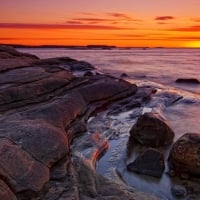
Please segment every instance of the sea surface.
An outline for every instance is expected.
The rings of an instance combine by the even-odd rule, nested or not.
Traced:
[[[147,49],[125,49],[103,50],[84,50],[60,49],[55,48],[47,49],[33,48],[35,49],[24,48],[20,48],[19,51],[30,53],[36,55],[41,58],[47,58],[67,56],[79,60],[83,60],[88,62],[95,66],[99,71],[120,77],[123,72],[127,74],[126,80],[139,85],[150,85],[158,89],[158,91],[174,96],[183,96],[183,99],[168,107],[164,106],[165,100],[158,96],[153,98],[150,104],[145,105],[161,112],[175,133],[174,142],[185,133],[200,133],[200,84],[178,84],[174,82],[178,78],[195,78],[200,80],[200,49],[167,49],[163,48]],[[182,200],[200,200],[200,181],[196,183],[191,181],[181,180],[177,178],[171,179],[167,174],[168,168],[167,160],[170,148],[159,149],[165,154],[165,171],[160,179],[150,177],[133,173],[126,170],[126,165],[134,160],[143,149],[138,149],[128,158],[126,154],[127,150],[127,145],[130,129],[136,121],[137,117],[132,116],[142,113],[141,107],[116,115],[106,117],[104,112],[100,113],[96,116],[89,120],[88,129],[97,122],[100,121],[102,127],[110,123],[108,132],[117,133],[117,137],[109,141],[109,149],[105,154],[98,162],[96,167],[98,172],[104,176],[112,178],[113,171],[120,175],[125,182],[138,189],[158,196],[163,200],[180,200],[171,193],[173,186],[180,185],[187,188],[187,195]]]
[[[178,78],[195,78],[200,80],[200,49],[177,49],[157,48],[137,49],[124,49],[102,50],[77,50],[61,48],[20,48],[19,51],[30,53],[36,55],[41,58],[47,58],[67,56],[79,60],[83,60],[89,62],[103,72],[112,74],[118,76],[123,73],[126,73],[130,79],[134,80],[151,81],[163,84],[167,86],[172,86],[176,88],[180,88],[200,94],[200,85],[186,84],[178,84],[174,82]]]

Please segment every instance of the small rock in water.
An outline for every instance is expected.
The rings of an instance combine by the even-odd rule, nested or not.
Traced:
[[[130,141],[134,141],[138,142],[138,143],[146,146],[155,147],[165,146],[171,144],[173,140],[174,136],[174,132],[172,130],[166,122],[160,115],[150,112],[145,112],[144,114],[139,117],[137,121],[131,129],[130,132]]]
[[[161,177],[163,173],[165,167],[164,164],[164,154],[159,151],[155,149],[151,148],[149,148],[140,156],[137,157],[135,161],[127,165],[127,169],[131,171],[147,175],[155,177]]]
[[[173,195],[174,196],[180,198],[186,197],[187,193],[186,188],[184,186],[178,185],[174,185],[171,189],[171,191]]]
[[[125,73],[123,73],[119,76],[122,78],[125,78],[129,76]]]
[[[194,78],[179,78],[174,82],[179,83],[183,83],[196,84],[200,84],[200,81],[198,79]]]

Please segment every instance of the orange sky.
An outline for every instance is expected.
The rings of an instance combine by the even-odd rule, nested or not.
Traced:
[[[200,47],[200,0],[33,0],[1,0],[0,13],[0,43],[9,44],[46,45],[77,45],[100,44],[123,46],[131,46],[135,47],[139,46],[158,47],[156,46],[173,47]]]

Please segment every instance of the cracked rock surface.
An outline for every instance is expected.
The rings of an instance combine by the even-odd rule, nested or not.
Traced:
[[[133,94],[137,91],[137,86],[120,79],[115,78],[107,75],[95,73],[94,75],[88,72],[95,69],[88,63],[68,58],[60,58],[41,60],[35,56],[18,52],[10,47],[1,46],[0,49],[0,184],[1,188],[0,193],[0,199],[9,200],[17,200],[35,199],[39,200],[90,199],[146,199],[135,195],[135,192],[129,188],[113,182],[97,174],[94,168],[82,159],[71,156],[70,146],[73,142],[73,139],[83,133],[87,128],[86,124],[89,117],[99,109],[105,109],[106,106],[119,99],[122,99]],[[86,73],[86,76],[76,76],[76,72]]]

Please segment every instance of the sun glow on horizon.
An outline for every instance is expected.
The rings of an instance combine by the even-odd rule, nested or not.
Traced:
[[[192,48],[200,48],[200,41],[189,41],[191,42],[187,42],[185,45],[185,47]]]
[[[21,0],[12,2],[5,1],[1,4],[0,11],[0,44],[7,44],[35,45],[73,45],[77,46],[94,44],[97,45],[111,45],[123,47],[177,47],[200,48],[200,20],[199,13],[200,1],[192,0],[182,0],[180,5],[180,0],[174,0],[162,1],[158,3],[153,0],[119,0],[121,1],[111,0],[94,1],[88,0],[73,0],[57,0],[56,2],[48,0],[41,1],[37,0],[34,1]],[[174,1],[178,1],[179,7],[174,7]]]

